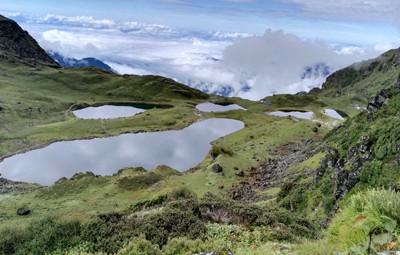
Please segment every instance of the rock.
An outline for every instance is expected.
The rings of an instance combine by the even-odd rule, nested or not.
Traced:
[[[315,126],[319,128],[320,126],[321,128],[322,124],[318,122],[318,123],[315,124]]]
[[[18,208],[16,212],[18,216],[19,215],[22,216],[27,215],[31,213],[31,210],[26,208]]]
[[[316,133],[318,132],[318,128],[316,127],[312,127],[312,129],[311,130]]]
[[[374,97],[372,97],[368,103],[367,108],[368,113],[368,117],[371,121],[373,112],[374,112],[379,109],[385,104],[388,102],[391,96],[390,92],[386,90],[382,90]]]
[[[218,187],[220,188],[218,189],[224,189],[224,186],[222,185]]]
[[[241,170],[242,171],[236,172],[236,176],[240,177],[244,177],[245,175],[243,171]]]
[[[223,168],[218,164],[214,164],[212,167],[212,171],[215,173],[222,173],[223,172]]]

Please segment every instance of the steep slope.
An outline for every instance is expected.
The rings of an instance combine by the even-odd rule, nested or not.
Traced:
[[[393,86],[400,72],[400,48],[398,49],[394,49],[384,53],[377,58],[357,63],[336,72],[329,76],[326,81],[322,86],[322,89],[315,89],[310,92],[310,94],[338,97],[350,94],[356,94],[368,98],[376,94],[379,90]]]
[[[324,233],[321,228],[342,220],[340,211],[355,207],[349,202],[356,191],[371,193],[370,188],[381,187],[398,190],[400,183],[399,133],[400,81],[396,51],[388,52],[387,59],[369,70],[366,63],[359,72],[353,67],[334,74],[321,90],[307,95],[278,95],[268,98],[268,104],[237,99],[222,99],[215,96],[209,96],[166,78],[157,76],[121,76],[96,68],[32,68],[35,59],[23,58],[22,64],[13,52],[9,61],[0,61],[0,156],[2,157],[57,141],[109,136],[132,132],[153,132],[180,129],[202,118],[231,118],[244,121],[245,129],[216,141],[204,161],[186,173],[180,174],[164,166],[149,172],[139,168],[122,170],[112,176],[97,176],[91,173],[79,173],[69,180],[64,178],[49,187],[26,186],[1,179],[0,185],[6,184],[0,197],[0,253],[9,254],[79,253],[138,254],[200,254],[206,251],[217,251],[221,254],[292,254],[302,250],[296,244],[307,239],[313,240]],[[125,119],[107,120],[81,120],[71,114],[71,110],[89,105],[112,104],[146,104],[152,108],[144,114]],[[372,215],[365,212],[349,216],[345,221],[350,235],[357,224],[363,224],[357,235],[361,243],[354,242],[359,248],[369,237],[391,233],[389,245],[398,245],[399,217],[382,213],[381,222],[368,229],[364,223]],[[330,127],[323,122],[328,119],[322,111],[328,108],[345,107],[357,97],[364,99],[367,109],[325,135]],[[210,99],[220,104],[239,103],[248,110],[223,113],[201,113],[195,110],[195,105]],[[271,116],[265,113],[274,109],[313,111],[322,123],[288,117],[282,118]],[[338,247],[349,249],[348,242],[333,241],[316,251],[306,248],[304,254],[331,254]],[[395,202],[398,192],[377,192],[378,199],[386,194],[384,201]],[[15,214],[18,209],[32,210],[31,214],[23,217]],[[22,185],[23,192],[9,193],[12,185]],[[368,101],[368,93],[386,88]],[[398,206],[384,205],[398,214]],[[328,232],[337,237],[337,230],[331,227]],[[36,221],[49,216],[59,217],[57,221],[52,218]]]
[[[15,22],[5,17],[0,15],[0,56],[2,60],[15,61],[20,61],[27,65],[35,66],[36,65],[40,65],[52,67],[60,67],[54,60],[50,58],[47,54],[29,34],[29,33],[25,31]]]

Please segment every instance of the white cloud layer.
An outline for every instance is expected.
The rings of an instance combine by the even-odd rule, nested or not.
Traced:
[[[41,29],[56,25],[58,29],[45,29],[41,32],[34,34],[44,48],[50,50],[58,52],[67,57],[81,58],[86,57],[95,57],[104,61],[115,70],[122,74],[156,74],[169,77],[189,85],[211,93],[219,93],[256,100],[275,93],[295,93],[301,91],[307,91],[314,87],[321,85],[325,78],[327,70],[332,71],[358,61],[376,56],[391,45],[377,45],[375,49],[368,49],[355,46],[334,46],[319,42],[302,40],[297,36],[280,31],[267,30],[264,35],[258,36],[241,33],[222,33],[218,32],[200,33],[180,30],[162,25],[133,22],[118,23],[112,20],[97,20],[91,17],[69,17],[53,15],[48,15],[35,23],[41,25]],[[305,68],[311,69],[305,74]]]
[[[311,14],[337,18],[335,19],[341,18],[357,20],[394,21],[399,21],[400,1],[396,0],[322,0],[281,0],[282,2],[293,3],[298,5],[304,15]]]

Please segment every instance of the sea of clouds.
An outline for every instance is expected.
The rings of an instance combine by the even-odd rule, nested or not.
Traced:
[[[158,24],[151,24],[136,22],[119,22],[107,19],[99,20],[89,16],[70,17],[50,14],[38,19],[27,19],[14,13],[15,18],[20,20],[24,28],[30,31],[44,49],[59,53],[66,57],[80,58],[95,57],[105,62],[120,74],[156,74],[172,78],[178,81],[206,92],[241,97],[254,100],[258,100],[272,94],[305,91],[321,86],[328,73],[344,67],[355,62],[375,57],[393,45],[378,45],[374,47],[362,47],[354,45],[340,45],[312,40],[306,40],[281,30],[277,31],[267,30],[261,35],[238,33],[222,33],[217,31],[203,32],[188,31]]]

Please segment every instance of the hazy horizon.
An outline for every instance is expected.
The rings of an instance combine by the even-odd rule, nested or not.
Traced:
[[[16,2],[5,0],[0,5],[0,10],[2,14],[15,20],[37,40],[43,48],[57,52],[67,57],[95,57],[107,63],[117,72],[133,74],[154,74],[163,75],[210,93],[216,93],[253,99],[259,99],[274,93],[293,93],[321,85],[328,73],[358,61],[375,57],[387,50],[400,47],[400,20],[397,14],[400,9],[400,3],[394,0],[368,1],[355,0],[351,1],[283,0],[268,1],[246,0],[199,1],[163,0],[137,1],[69,1],[61,5],[55,1],[44,0],[40,1],[25,0]]]

